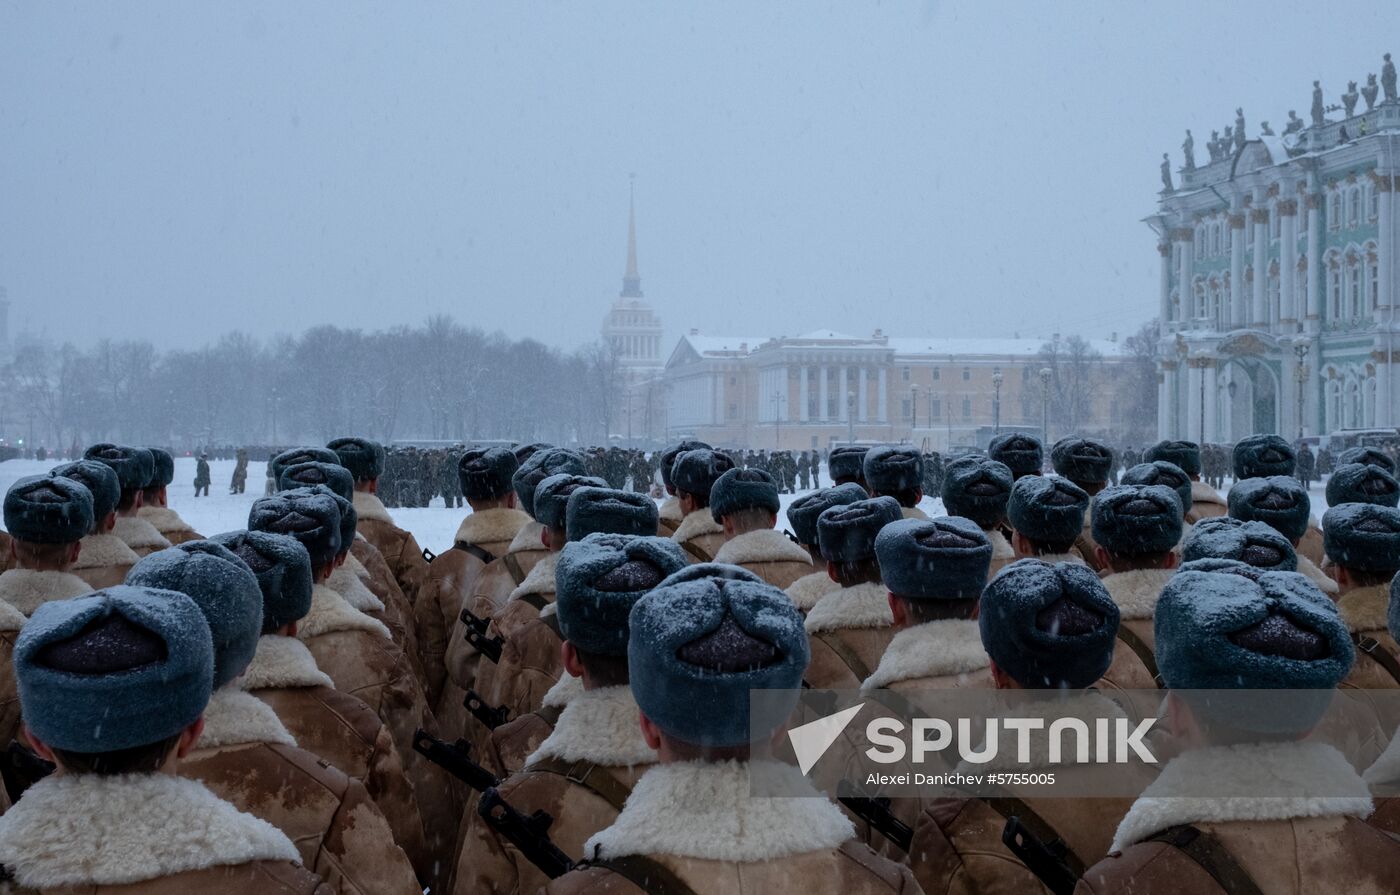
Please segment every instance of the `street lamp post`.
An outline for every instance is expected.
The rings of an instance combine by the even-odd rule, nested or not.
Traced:
[[[992,379],[994,387],[994,434],[999,434],[1000,420],[1000,392],[1004,379],[1002,372],[998,367],[993,370]]]
[[[1309,371],[1306,361],[1309,351],[1309,345],[1305,339],[1301,338],[1294,342],[1293,346],[1297,361],[1295,372],[1297,400],[1297,412],[1298,440],[1300,444],[1304,434],[1304,417],[1305,389]]]
[[[911,427],[910,440],[912,444],[916,438],[917,422],[917,411],[919,388],[917,384],[911,386]]]
[[[1049,367],[1042,367],[1038,373],[1042,386],[1042,439],[1047,443],[1049,442],[1048,417],[1049,387],[1053,374]]]

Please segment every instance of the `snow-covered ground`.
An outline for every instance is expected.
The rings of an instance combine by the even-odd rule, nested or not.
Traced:
[[[228,494],[235,461],[210,461],[213,483],[208,497],[195,498],[193,484],[196,461],[192,458],[176,458],[175,480],[168,490],[170,505],[198,531],[207,535],[244,528],[251,503],[265,492],[265,464],[257,461],[249,464],[247,491],[241,495]],[[420,545],[436,553],[449,549],[462,518],[471,511],[467,508],[445,508],[439,497],[429,508],[396,509],[390,510],[397,523],[413,533]],[[0,463],[0,491],[6,491],[18,478],[44,473],[59,463],[49,461],[11,460]],[[1320,518],[1326,507],[1322,485],[1314,485],[1310,492],[1314,516]],[[920,507],[931,516],[943,514],[942,500],[926,497]],[[780,525],[786,526],[786,508],[798,495],[783,495]]]

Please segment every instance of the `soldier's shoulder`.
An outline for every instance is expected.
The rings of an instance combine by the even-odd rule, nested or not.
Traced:
[[[1149,841],[1132,845],[1119,852],[1113,853],[1086,870],[1076,889],[1075,893],[1117,893],[1130,891],[1138,895],[1149,895],[1156,892],[1215,892],[1221,890],[1213,878],[1198,864],[1168,843]]]
[[[633,895],[644,891],[634,883],[616,872],[601,866],[587,865],[576,869],[550,882],[543,891],[547,895]]]

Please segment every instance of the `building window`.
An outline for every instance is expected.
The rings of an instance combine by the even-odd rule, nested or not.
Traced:
[[[936,381],[940,380],[941,376],[941,372],[939,367],[936,366],[932,368],[932,380]]]
[[[1353,187],[1348,194],[1348,223],[1350,227],[1355,228],[1358,224],[1360,200],[1360,193],[1359,188]]]
[[[902,419],[910,419],[912,415],[912,403],[910,399],[906,398],[901,401],[902,413]]]
[[[727,417],[730,419],[736,419],[738,416],[738,409],[737,404],[731,403],[727,406]]]
[[[1276,240],[1280,238],[1281,234],[1281,216],[1275,212],[1270,214],[1269,219],[1270,238]]]
[[[1245,227],[1246,233],[1246,246],[1253,246],[1255,239],[1255,227],[1251,224]]]
[[[1369,305],[1373,311],[1379,307],[1379,282],[1378,263],[1377,258],[1373,255],[1368,255],[1367,261],[1368,277]]]
[[[1361,274],[1358,261],[1354,256],[1349,256],[1347,270],[1350,319],[1358,319],[1362,316],[1361,293]]]
[[[1328,285],[1329,319],[1334,320],[1340,319],[1341,313],[1341,305],[1342,287],[1340,267],[1335,258],[1328,261]]]
[[[962,370],[962,381],[970,381],[971,377],[969,367],[964,367]]]
[[[902,368],[901,375],[902,381],[906,382],[910,381],[911,375],[910,367],[906,366]]]
[[[1217,222],[1213,227],[1212,240],[1213,238],[1213,252],[1217,255],[1221,254],[1222,250],[1222,226]]]
[[[1373,223],[1378,220],[1379,206],[1379,190],[1373,185],[1367,188],[1368,202],[1367,200],[1368,210],[1367,215],[1369,221]]]
[[[942,403],[941,399],[930,399],[930,414],[931,418],[941,418],[942,414]]]
[[[729,378],[729,385],[733,386],[737,384],[737,377],[732,375]]]
[[[1328,229],[1332,231],[1340,231],[1342,222],[1342,199],[1340,193],[1334,191],[1329,199]]]
[[[964,420],[970,420],[972,416],[972,406],[970,398],[962,398],[962,416]]]

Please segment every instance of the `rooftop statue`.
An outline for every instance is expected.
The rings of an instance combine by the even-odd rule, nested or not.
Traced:
[[[1354,112],[1359,98],[1356,81],[1349,81],[1347,92],[1343,94],[1342,101],[1346,117],[1350,118],[1354,116]]]
[[[1174,191],[1171,174],[1170,162],[1168,153],[1163,153],[1160,169],[1163,186],[1162,192],[1166,193],[1170,193]]]
[[[1275,132],[1274,132],[1266,119],[1261,122],[1261,136],[1276,136]]]
[[[1391,55],[1386,52],[1380,78],[1385,97],[1384,101],[1388,103],[1397,101],[1397,76],[1395,66],[1391,60]]]
[[[1190,130],[1188,128],[1186,132],[1186,137],[1182,145],[1185,159],[1184,169],[1188,171],[1195,170],[1194,150],[1194,140]]]
[[[1296,114],[1296,110],[1290,110],[1288,114],[1289,118],[1284,131],[1284,135],[1295,133],[1300,131],[1304,128],[1304,123]]]
[[[1322,126],[1325,122],[1325,113],[1322,90],[1320,86],[1320,81],[1315,80],[1313,83],[1314,87],[1313,92],[1311,110],[1312,124],[1316,127]]]
[[[1243,148],[1245,141],[1245,121],[1242,107],[1237,107],[1234,129],[1234,148],[1238,150]]]
[[[1361,88],[1361,93],[1366,103],[1367,111],[1371,111],[1374,107],[1379,91],[1376,74],[1371,73],[1367,75],[1367,81],[1365,86]]]

